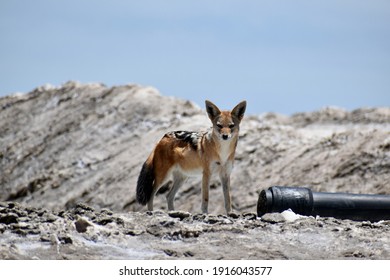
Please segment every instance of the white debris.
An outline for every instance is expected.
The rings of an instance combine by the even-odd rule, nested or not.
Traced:
[[[281,214],[286,221],[289,222],[293,222],[298,219],[307,218],[307,216],[303,216],[295,213],[290,209],[283,211]]]

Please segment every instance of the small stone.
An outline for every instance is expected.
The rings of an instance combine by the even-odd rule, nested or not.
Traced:
[[[185,251],[183,255],[186,257],[193,257],[196,255],[194,253],[190,251],[186,251],[186,253]]]
[[[87,211],[93,211],[95,210],[91,207],[83,203],[78,203],[76,206],[76,208],[81,209]]]
[[[41,217],[48,212],[46,209],[39,209],[37,214],[38,214],[39,217]]]
[[[36,229],[32,228],[34,229],[29,229],[27,230],[27,234],[36,235],[40,234],[42,232],[38,229]]]
[[[265,222],[271,223],[272,224],[281,223],[285,222],[285,218],[283,217],[281,213],[267,213],[262,216],[261,215],[261,220]]]
[[[164,211],[160,210],[156,210],[152,211],[146,211],[146,215],[151,216],[164,216],[167,214]]]
[[[192,219],[195,221],[202,221],[206,218],[206,214],[199,213],[192,216],[194,217]]]
[[[114,222],[114,218],[110,216],[106,217],[108,216],[104,217],[100,217],[96,218],[95,222],[100,225],[104,225],[103,226]]]
[[[68,235],[59,235],[58,238],[59,241],[64,244],[72,244],[73,242],[72,238]]]
[[[221,222],[221,218],[220,220],[217,216],[213,215],[207,215],[204,220],[205,223],[214,224],[219,223],[217,222]]]
[[[46,222],[50,223],[54,222],[59,218],[53,214],[50,213],[46,215],[45,218]]]
[[[119,226],[120,225],[124,226],[125,224],[125,222],[122,218],[118,217],[116,218],[116,222]]]
[[[100,213],[103,214],[105,214],[111,216],[113,215],[113,212],[110,210],[105,208],[103,209],[102,209]]]
[[[355,251],[349,251],[344,254],[345,257],[362,258],[366,257],[364,256],[366,255],[358,250]]]
[[[235,219],[237,219],[241,216],[240,215],[234,212],[230,212],[229,214],[228,212],[228,217]]]
[[[15,202],[9,202],[8,204],[8,208],[11,209],[12,209],[19,206],[19,204]]]
[[[2,233],[6,230],[6,226],[2,224],[0,224],[0,233]]]
[[[175,225],[175,221],[171,220],[172,221],[163,221],[159,224],[162,224],[160,225],[167,228],[171,227]]]
[[[5,214],[1,214],[0,217],[0,223],[5,224],[11,224],[18,223],[18,215],[17,215],[13,213],[9,213]]]
[[[52,239],[51,238],[50,234],[44,234],[40,236],[40,241],[45,242],[51,242]]]
[[[32,226],[28,223],[24,222],[18,222],[20,223],[16,223],[11,225],[11,229],[30,229],[31,227]]]
[[[175,251],[168,249],[167,249],[163,251],[166,255],[174,257],[178,257],[178,253]]]
[[[143,230],[131,229],[130,229],[124,232],[126,233],[124,234],[132,236],[137,236],[143,234],[144,232]]]
[[[257,218],[257,214],[255,213],[251,213],[247,212],[249,213],[243,213],[243,215],[241,215],[245,218],[243,219],[250,220],[256,220]]]
[[[75,223],[76,230],[80,233],[82,233],[86,232],[88,227],[93,225],[87,221],[87,220],[83,218],[79,218]]]
[[[192,215],[188,212],[182,211],[169,211],[168,214],[170,217],[175,218],[180,218],[178,219],[182,220],[191,216]]]

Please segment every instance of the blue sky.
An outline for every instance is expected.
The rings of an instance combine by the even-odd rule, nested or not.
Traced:
[[[107,1],[93,0],[33,0],[0,0],[0,96],[16,92],[27,92],[45,83],[59,85],[71,79],[83,82],[101,82],[109,86],[133,83],[154,86],[164,95],[188,99],[202,106],[206,98],[227,109],[244,99],[248,100],[248,113],[276,112],[286,114],[303,111],[311,111],[327,106],[337,106],[351,110],[359,107],[390,106],[390,0],[352,1],[330,0],[326,1],[278,0],[236,0],[192,1],[178,0],[150,1],[113,0]]]

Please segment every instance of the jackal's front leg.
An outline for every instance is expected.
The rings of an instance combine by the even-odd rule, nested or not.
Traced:
[[[208,212],[209,191],[209,189],[210,176],[211,176],[210,170],[205,170],[203,171],[202,186],[202,203],[201,207],[202,213],[203,213],[207,214]]]
[[[220,172],[220,177],[223,189],[224,198],[226,214],[227,214],[231,213],[232,209],[231,210],[231,205],[230,186],[230,179],[231,167],[228,163]]]

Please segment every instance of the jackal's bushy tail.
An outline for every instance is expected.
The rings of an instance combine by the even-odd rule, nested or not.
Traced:
[[[150,162],[146,161],[143,165],[137,181],[136,198],[139,204],[146,205],[150,199],[153,192],[153,183],[155,179],[154,170],[153,171],[153,166]]]

